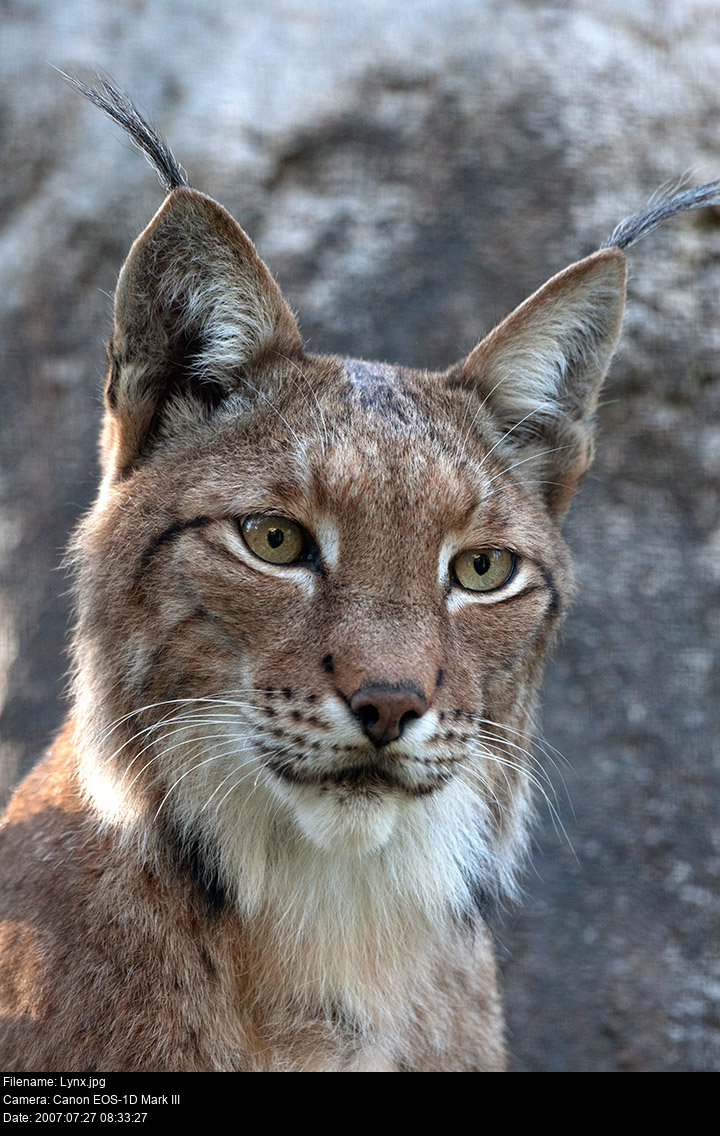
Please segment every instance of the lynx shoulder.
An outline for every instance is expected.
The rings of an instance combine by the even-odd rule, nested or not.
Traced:
[[[624,222],[601,250],[561,271],[501,323],[463,360],[441,373],[307,353],[294,316],[247,236],[221,206],[190,187],[168,148],[112,84],[80,89],[125,128],[155,164],[168,195],[130,251],[118,283],[106,389],[101,491],[72,543],[77,595],[72,706],[63,733],[12,798],[0,834],[3,885],[0,933],[0,1062],[8,1071],[502,1071],[504,1031],[487,911],[498,898],[513,897],[531,818],[533,714],[545,655],[572,595],[571,570],[559,522],[593,454],[593,410],[619,334],[624,300],[625,248],[671,214],[717,200],[720,182],[665,199]]]

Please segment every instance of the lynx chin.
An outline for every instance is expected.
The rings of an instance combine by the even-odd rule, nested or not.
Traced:
[[[494,901],[513,897],[532,813],[534,714],[544,658],[567,608],[573,582],[559,522],[593,455],[593,410],[618,337],[624,302],[626,248],[672,214],[720,200],[720,181],[660,199],[622,223],[600,250],[557,273],[458,362],[441,373],[307,353],[294,316],[247,236],[222,206],[190,187],[172,153],[121,91],[105,80],[93,89],[70,80],[128,132],[155,165],[167,193],[162,206],[133,246],[118,278],[106,390],[101,490],[72,543],[76,598],[72,706],[60,737],[15,793],[2,825],[3,906],[0,936],[0,1065],[8,1071],[501,1071],[505,1066],[504,1025],[486,916]]]

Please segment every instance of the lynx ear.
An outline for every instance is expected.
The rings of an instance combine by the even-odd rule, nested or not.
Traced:
[[[592,419],[601,385],[617,343],[623,311],[625,290],[625,258],[618,248],[608,248],[595,253],[561,271],[506,318],[476,347],[451,377],[453,381],[477,390],[502,435],[501,445],[510,455],[518,476],[538,485],[553,512],[561,514],[593,455]]]
[[[244,388],[243,375],[247,367],[272,350],[293,354],[303,349],[297,324],[278,287],[247,236],[223,207],[199,192],[184,187],[174,189],[143,233],[136,239],[122,270],[115,296],[115,330],[109,347],[111,366],[106,393],[108,413],[104,445],[110,477],[127,475],[146,455],[159,431],[178,419],[215,404],[234,390],[252,392],[251,384]]]

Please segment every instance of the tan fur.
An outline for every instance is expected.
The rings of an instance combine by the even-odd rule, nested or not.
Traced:
[[[620,327],[625,258],[612,248],[566,269],[495,330],[464,362],[440,375],[305,354],[294,318],[245,234],[218,205],[192,190],[178,188],[134,245],[119,281],[107,395],[103,490],[74,541],[77,596],[74,699],[69,723],[47,757],[18,790],[5,817],[0,846],[5,885],[1,947],[2,1064],[7,1070],[496,1071],[504,1068],[504,1029],[484,904],[513,893],[531,814],[533,716],[543,660],[568,600],[572,581],[558,520],[591,455],[591,412]],[[291,518],[314,537],[320,560],[284,566],[257,559],[242,539],[240,519],[268,512]],[[375,745],[350,704],[367,689],[412,692],[413,706],[400,737]],[[460,552],[490,547],[514,552],[516,573],[498,592],[482,593],[461,588],[450,567]]]

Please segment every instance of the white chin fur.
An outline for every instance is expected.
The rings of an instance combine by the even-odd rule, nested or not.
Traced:
[[[394,830],[398,812],[398,800],[391,793],[371,797],[359,796],[354,799],[313,788],[302,788],[291,803],[295,819],[301,832],[314,846],[329,851],[345,851],[358,854],[379,850],[387,844]]]

